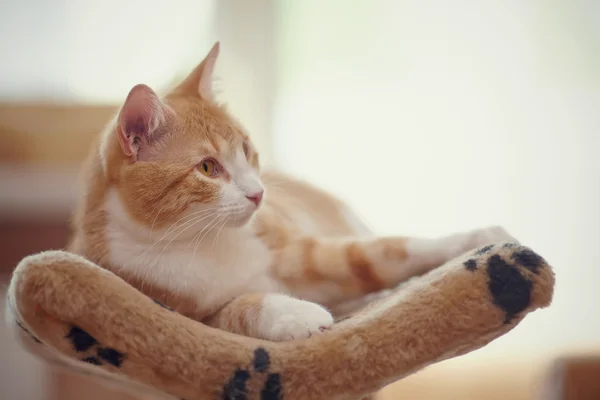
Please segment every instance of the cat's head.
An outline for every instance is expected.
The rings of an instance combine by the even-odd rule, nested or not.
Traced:
[[[119,112],[113,128],[104,139],[100,154],[111,186],[115,188],[121,205],[137,223],[154,228],[169,226],[183,218],[195,222],[193,231],[214,226],[241,226],[249,221],[261,203],[264,189],[259,177],[258,153],[243,128],[214,100],[212,86],[213,72],[219,51],[218,42],[202,62],[183,81],[164,97],[159,97],[149,86],[139,84],[131,89]]]

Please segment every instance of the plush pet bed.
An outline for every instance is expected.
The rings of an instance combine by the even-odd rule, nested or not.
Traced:
[[[360,399],[431,364],[476,350],[511,330],[530,312],[550,305],[553,296],[554,274],[543,258],[527,247],[511,243],[499,243],[471,251],[422,276],[412,279],[396,289],[369,299],[368,304],[337,322],[330,331],[307,339],[276,343],[235,335],[209,327],[174,312],[138,291],[117,276],[79,256],[62,251],[49,251],[27,257],[14,270],[8,293],[8,319],[16,327],[23,344],[33,353],[71,369],[113,382],[124,382],[133,391],[147,390],[180,399],[287,399]]]

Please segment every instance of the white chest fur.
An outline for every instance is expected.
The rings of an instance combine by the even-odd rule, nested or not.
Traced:
[[[174,234],[165,235],[165,230],[152,232],[131,220],[123,208],[115,193],[111,193],[107,198],[106,209],[108,215],[107,238],[110,261],[113,266],[137,277],[143,281],[168,291],[197,299],[199,310],[214,311],[233,298],[243,293],[252,292],[274,292],[279,290],[277,282],[270,278],[267,271],[272,259],[269,249],[259,239],[254,236],[250,228],[231,229],[223,230],[215,238],[216,232],[204,236],[198,245],[194,238],[193,232],[173,239]]]

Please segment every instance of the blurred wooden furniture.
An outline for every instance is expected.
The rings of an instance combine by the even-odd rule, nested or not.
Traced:
[[[82,106],[8,103],[0,104],[0,163],[21,164],[33,164],[47,166],[63,166],[70,167],[78,165],[90,149],[90,143],[107,123],[117,110],[116,106],[109,105],[101,106]]]
[[[565,357],[557,360],[549,370],[542,385],[540,400],[596,400],[600,399],[600,356],[579,356],[577,357]]]

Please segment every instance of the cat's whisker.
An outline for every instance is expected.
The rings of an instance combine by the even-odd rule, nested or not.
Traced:
[[[214,255],[215,245],[217,244],[219,236],[221,231],[227,223],[229,219],[229,213],[225,215],[224,221],[219,228],[216,233],[215,238],[213,241],[213,245],[212,246],[211,251]]]
[[[172,287],[173,275],[174,271],[172,270],[174,269],[168,268],[168,273],[169,287]]]
[[[205,234],[206,236],[206,233],[210,232],[210,230],[220,222],[220,217],[222,216],[217,216],[201,231],[199,232],[198,236],[203,233],[206,229],[207,230]],[[202,237],[198,239],[194,247],[194,251],[192,257],[189,261],[195,260],[195,255],[198,248],[204,236],[202,236]],[[217,219],[217,223],[212,227],[210,227],[211,225]]]
[[[188,229],[194,226],[203,220],[210,217],[211,215],[207,216],[203,216],[197,217],[197,219],[191,222],[191,224],[184,228],[179,231],[161,250],[159,254],[155,257],[154,261],[149,264],[146,268],[146,271],[143,278],[142,277],[142,282],[146,281],[146,279],[151,271],[158,263],[162,254],[169,246],[175,238]],[[172,279],[172,275],[169,271],[169,279]]]
[[[173,232],[197,217],[205,214],[210,211],[217,209],[218,208],[213,208],[206,210],[201,210],[185,216],[181,218],[172,224],[168,228],[161,238],[157,239],[155,243],[161,242],[167,238],[169,234],[173,233]]]
[[[176,224],[182,221],[182,220],[191,219],[194,217],[205,214],[208,212],[217,210],[220,208],[218,207],[213,207],[208,209],[203,209],[192,213],[181,218],[169,227],[165,233],[165,235],[167,235],[172,232],[170,232],[172,227]]]
[[[169,234],[170,229],[175,225],[181,221],[192,217],[205,212],[216,210],[219,208],[217,207],[213,207],[211,208],[199,210],[190,214],[184,216],[179,219],[179,220],[172,224],[170,226],[165,233],[165,234]],[[157,221],[160,214],[164,209],[166,205],[166,204],[161,207],[161,208],[154,219],[152,224],[150,233],[152,233]]]
[[[167,204],[163,204],[163,205],[158,212],[155,217],[151,226],[151,228],[150,233],[152,234],[154,227],[157,221],[160,214],[164,209],[166,205]]]
[[[167,231],[161,238],[157,239],[154,243],[144,250],[141,254],[136,257],[135,261],[139,260],[143,256],[150,250],[159,243],[166,239],[168,235],[175,232],[176,230],[198,218],[203,217],[207,211],[212,211],[218,209],[217,207],[206,210],[202,210],[181,218],[177,221],[175,223],[171,224]],[[188,220],[180,223],[182,224],[177,225],[180,221],[184,220],[186,219]]]
[[[190,246],[192,243],[196,243],[194,245],[194,252],[189,262],[187,267],[189,268],[194,260],[195,260],[195,253],[197,244],[196,239],[199,238],[200,235],[204,229],[200,231],[195,235],[191,239],[186,247],[186,248]]]
[[[209,230],[208,229],[200,239],[199,242],[200,244],[202,241],[210,231],[216,227],[220,222],[220,219],[216,224],[212,225]]]
[[[163,248],[159,253],[156,258],[155,262],[151,265],[154,265],[159,258],[166,249],[177,237],[190,228],[194,226],[198,223],[214,215],[214,213],[207,216],[206,215],[200,216],[197,217],[191,224],[184,228],[179,231]],[[186,222],[189,223],[190,221]]]
[[[188,248],[190,244],[195,241],[195,239],[199,237],[217,218],[221,217],[221,215],[219,214],[212,220],[208,223],[207,223],[205,227],[195,235],[194,236],[188,245]]]
[[[188,221],[181,226],[188,224],[187,226],[182,228],[180,225],[181,230],[165,245],[161,251],[156,257],[153,262],[147,265],[145,273],[142,279],[143,283],[148,276],[151,270],[156,266],[160,259],[161,254],[166,250],[176,237],[188,229],[192,227],[203,220],[210,217],[211,215],[206,216],[200,216],[196,217],[193,221]]]

